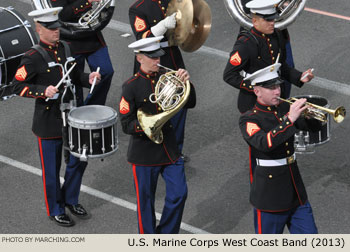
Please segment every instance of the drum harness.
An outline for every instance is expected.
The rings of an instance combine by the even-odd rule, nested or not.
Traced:
[[[63,82],[66,84],[61,99],[60,108],[62,115],[63,124],[62,129],[62,136],[64,151],[64,155],[65,163],[68,164],[70,155],[68,143],[68,136],[67,117],[67,113],[74,107],[76,107],[76,101],[75,90],[70,78],[69,74]],[[62,64],[54,62],[52,60],[48,53],[38,44],[31,47],[40,53],[43,58],[47,63],[49,68],[57,66],[60,66],[63,74],[69,71],[67,68],[67,63],[71,62],[75,60],[71,55],[70,49],[67,43],[61,40],[61,42],[64,47],[66,58],[67,59],[64,68]],[[64,98],[66,94],[68,87],[73,95],[73,99],[68,102],[64,102]]]

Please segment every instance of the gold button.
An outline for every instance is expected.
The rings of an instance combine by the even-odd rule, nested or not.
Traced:
[[[147,102],[147,99],[144,99],[144,102]]]
[[[44,94],[45,93],[41,93],[42,97]]]
[[[77,11],[78,9],[79,8],[74,9]]]
[[[37,91],[35,94],[36,95],[38,95]]]
[[[280,118],[278,119],[281,121],[284,119]]]
[[[32,94],[31,90],[29,93],[30,94]]]
[[[161,111],[163,109],[160,107],[158,107],[158,110]]]
[[[256,110],[252,111],[255,113],[258,111]]]
[[[289,154],[290,154],[290,151],[288,149],[286,153]]]
[[[158,1],[159,4],[161,4],[161,1]]]
[[[272,53],[275,51],[271,50],[271,54]]]
[[[49,46],[49,49],[52,49],[52,46]]]
[[[286,141],[285,146],[288,146],[288,142],[287,143]]]
[[[147,78],[150,78],[150,75],[146,75]]]
[[[271,180],[273,176],[270,174],[269,177]]]
[[[276,130],[273,130],[273,133],[276,133]]]
[[[270,47],[272,47],[272,44],[269,44]]]
[[[89,5],[89,2],[86,2],[86,5]]]
[[[158,20],[153,20],[154,23],[158,22],[156,21]]]
[[[165,7],[162,7],[162,10],[165,10]]]
[[[50,69],[47,69],[47,72],[50,72]]]
[[[251,89],[252,87],[250,84],[249,88]]]
[[[273,113],[277,115],[277,111],[276,111]]]
[[[243,82],[243,86],[246,86],[245,82],[244,84]]]
[[[289,122],[286,122],[287,125],[289,125]]]
[[[137,126],[137,130],[138,129],[141,127]]]
[[[137,74],[134,74],[134,76],[137,76]]]
[[[267,38],[267,41],[270,41],[270,38]]]
[[[56,56],[58,52],[56,50],[55,52]]]
[[[265,34],[262,34],[263,37],[265,37]]]
[[[284,128],[282,127],[284,126],[279,126],[280,129]]]
[[[46,107],[46,110],[49,110],[49,107]]]
[[[155,82],[155,80],[152,80],[152,84],[156,83]]]
[[[267,107],[268,110],[271,111],[271,107]]]
[[[83,8],[85,6],[82,5],[79,7]]]
[[[272,60],[275,60],[275,57],[272,57]]]
[[[59,60],[57,61],[61,61],[61,58],[60,57],[56,58]]]
[[[258,59],[261,59],[260,55],[259,57],[258,55]]]

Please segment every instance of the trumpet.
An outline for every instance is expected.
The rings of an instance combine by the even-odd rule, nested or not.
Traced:
[[[305,103],[311,108],[306,109],[304,113],[304,115],[320,121],[324,123],[328,121],[325,113],[331,114],[333,118],[336,123],[340,123],[345,119],[346,113],[346,109],[342,106],[340,106],[335,109],[331,109],[308,102]],[[293,105],[293,101],[297,101],[298,99],[294,97],[292,97],[288,99],[284,99],[280,97],[277,98],[280,100],[286,102]]]

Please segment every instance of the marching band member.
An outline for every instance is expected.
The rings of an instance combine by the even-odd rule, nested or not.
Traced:
[[[302,178],[299,170],[294,152],[294,138],[297,128],[315,130],[320,130],[320,122],[314,119],[306,119],[300,115],[309,107],[305,105],[306,99],[300,99],[291,104],[279,101],[282,81],[277,72],[282,64],[276,63],[250,75],[245,79],[250,81],[257,99],[254,107],[241,115],[239,122],[240,129],[244,139],[249,144],[249,153],[256,158],[256,166],[252,167],[250,162],[250,201],[254,208],[254,218],[255,232],[259,234],[274,233],[282,233],[286,225],[291,233],[317,233],[315,222]]]
[[[168,29],[172,29],[176,27],[176,15],[175,13],[167,17],[166,13],[170,0],[162,0],[158,1],[148,0],[138,0],[129,7],[129,18],[131,27],[136,38],[136,40],[143,38],[159,36],[164,36],[161,42],[161,48],[165,51],[164,55],[160,57],[160,64],[171,69],[177,70],[177,69],[181,68],[185,69],[185,66],[182,55],[178,46],[169,46],[167,38],[165,33]],[[183,108],[171,119],[176,131],[176,136],[180,152],[182,152],[185,134],[185,125],[187,114],[187,109]],[[139,68],[139,63],[135,59],[134,70],[135,74]],[[189,161],[189,156],[181,154],[184,161]]]
[[[243,113],[250,109],[254,106],[256,99],[254,93],[254,89],[249,80],[244,81],[241,73],[242,69],[246,73],[250,74],[276,62],[278,56],[280,53],[280,62],[282,63],[281,72],[281,77],[291,83],[301,88],[305,82],[309,82],[314,76],[310,69],[302,73],[286,64],[286,51],[285,46],[286,44],[285,37],[280,30],[275,29],[275,19],[279,17],[275,7],[281,0],[254,0],[247,3],[246,7],[250,9],[253,26],[250,31],[240,33],[231,53],[227,64],[223,74],[224,81],[235,88],[239,89],[238,106],[239,111]],[[285,89],[283,84],[281,97],[286,97]]]
[[[83,162],[71,155],[67,164],[64,178],[65,180],[62,188],[60,185],[60,171],[62,155],[62,132],[63,120],[61,114],[60,107],[63,88],[58,89],[55,85],[60,81],[63,75],[62,70],[58,65],[51,67],[48,63],[60,64],[64,65],[70,55],[70,49],[67,43],[59,40],[60,31],[59,30],[58,14],[62,7],[31,11],[28,15],[33,17],[36,25],[36,32],[39,34],[40,40],[38,47],[34,47],[23,56],[20,64],[13,80],[13,92],[19,96],[36,99],[32,128],[33,132],[37,137],[42,171],[42,176],[44,187],[45,203],[47,211],[47,215],[57,224],[63,226],[71,226],[75,224],[72,218],[64,212],[66,206],[73,215],[82,218],[87,218],[88,214],[82,205],[78,203],[78,199],[83,176],[87,163]],[[94,78],[100,79],[100,74],[95,72],[89,74],[84,73],[77,69],[73,69],[70,75],[74,83],[81,86],[88,87],[92,84]],[[73,94],[68,89],[64,99],[69,100],[73,98]],[[72,67],[73,62],[69,62],[68,66]],[[47,101],[47,98],[53,98]]]
[[[137,111],[141,108],[148,113],[153,115],[163,112],[158,104],[149,102],[149,97],[153,92],[160,76],[159,65],[160,59],[165,53],[160,47],[159,41],[163,36],[154,37],[141,39],[129,45],[135,51],[137,60],[140,64],[140,70],[125,82],[122,87],[122,93],[119,105],[119,111],[122,128],[125,133],[131,135],[128,149],[127,160],[132,164],[135,188],[137,197],[137,207],[138,225],[139,233],[178,233],[180,228],[181,221],[187,195],[187,187],[184,169],[184,162],[180,155],[173,125],[169,119],[162,128],[164,141],[158,145],[148,138],[141,127],[137,117]],[[166,190],[165,203],[160,222],[156,227],[155,206],[154,207],[157,182],[159,175],[162,175],[166,185]],[[191,90],[190,95],[185,107],[190,108],[194,107],[196,99],[194,89],[191,83]],[[183,69],[178,69],[176,75],[183,81],[189,80],[189,75],[187,71]]]
[[[90,105],[96,104],[99,105],[104,105],[110,88],[114,71],[109,54],[107,45],[101,31],[91,31],[88,36],[72,38],[62,34],[62,39],[70,43],[72,51],[80,69],[84,72],[85,60],[86,60],[90,69],[95,71],[99,66],[102,77],[99,85],[95,87],[92,93],[88,95],[83,103],[83,95],[82,88],[78,87],[76,91],[79,106],[83,104]],[[63,7],[63,9],[59,15],[59,20],[66,22],[77,22],[81,16],[92,8],[92,2],[99,2],[102,0],[51,0],[52,7]]]

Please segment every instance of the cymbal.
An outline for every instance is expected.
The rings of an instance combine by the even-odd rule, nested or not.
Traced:
[[[192,0],[193,2],[194,15],[192,25],[188,36],[185,41],[179,44],[179,47],[183,50],[187,52],[191,52],[195,51],[200,48],[207,38],[211,29],[211,25],[212,21],[210,8],[207,3],[203,0]]]
[[[176,25],[175,29],[169,29],[166,33],[167,39],[168,37],[169,46],[179,45],[181,43],[185,41],[189,34],[191,29],[193,18],[193,13],[194,15],[192,0],[171,0],[168,5],[166,15],[169,16],[176,12],[177,12],[176,19]]]

